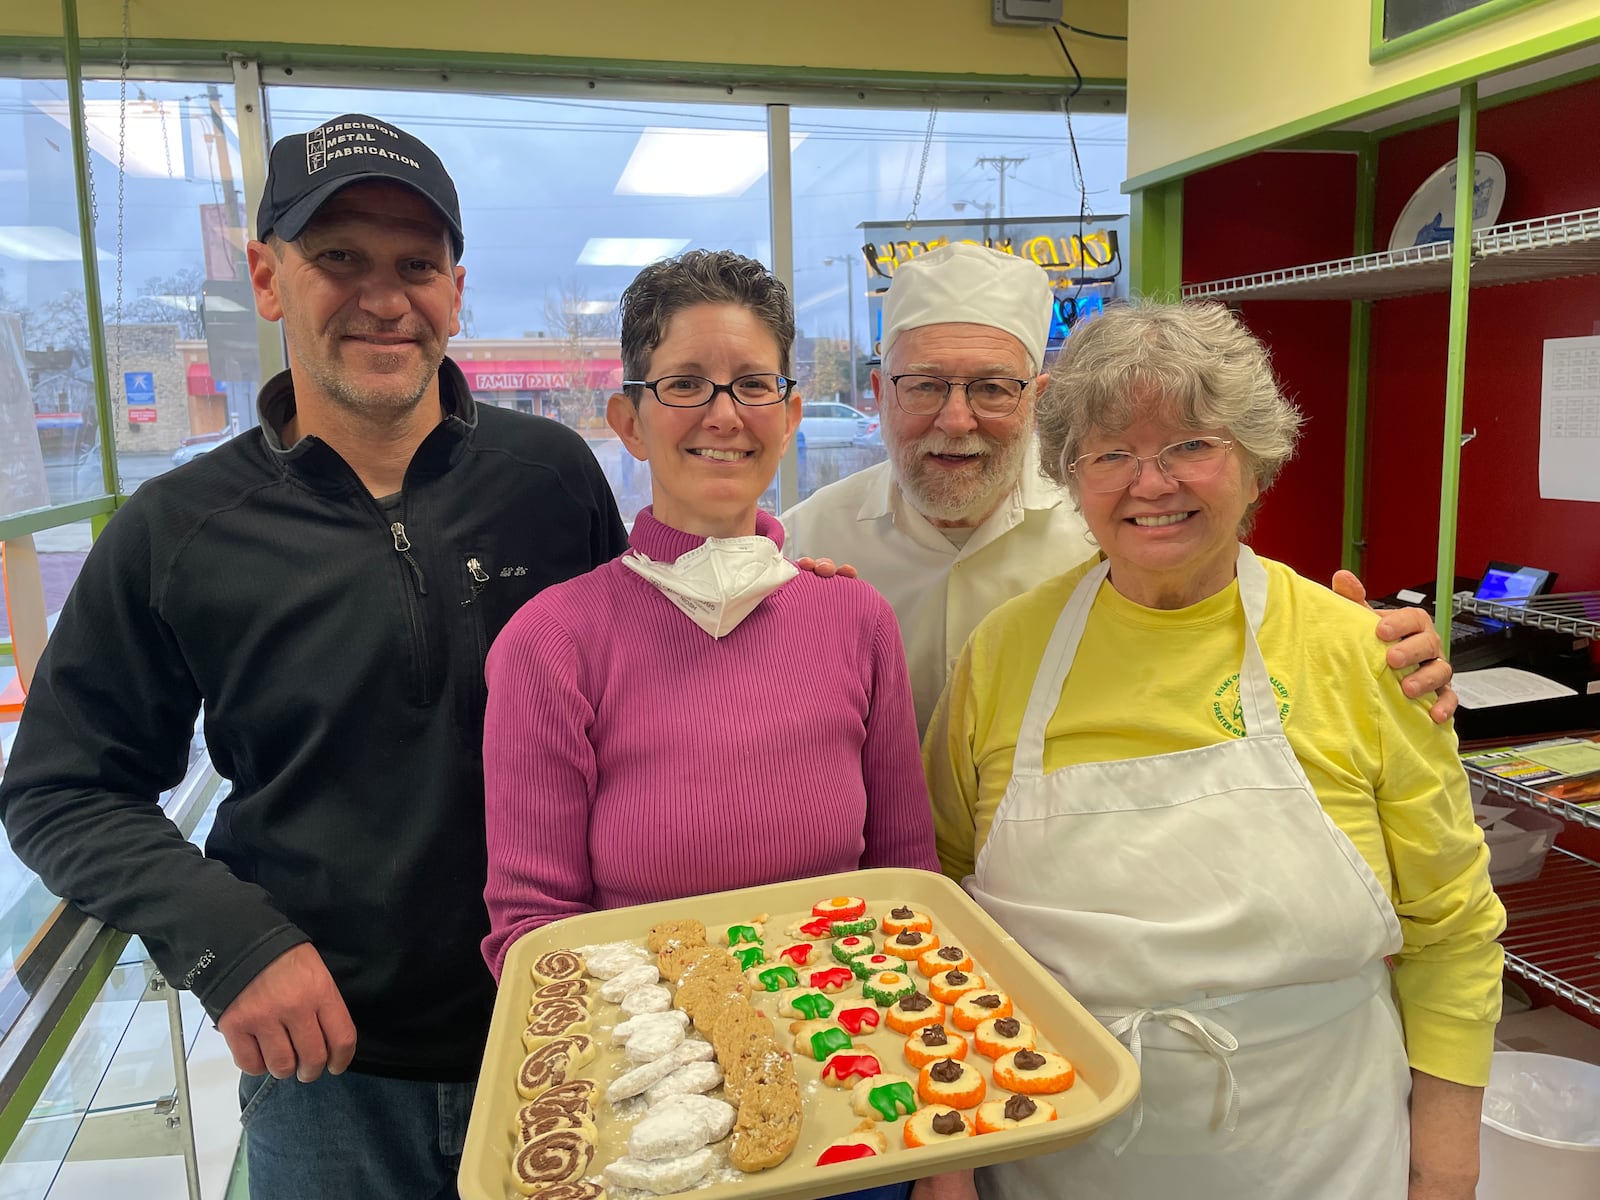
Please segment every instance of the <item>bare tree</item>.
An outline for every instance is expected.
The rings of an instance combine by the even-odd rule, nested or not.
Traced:
[[[152,276],[141,286],[139,296],[124,306],[122,316],[124,323],[177,325],[179,338],[196,339],[204,337],[202,289],[205,281],[204,271],[190,265],[165,276]]]
[[[593,300],[576,277],[558,281],[555,293],[547,296],[544,305],[544,320],[547,334],[559,342],[564,369],[563,384],[549,395],[555,411],[546,413],[579,428],[581,421],[597,412],[608,393],[605,389],[591,387],[591,364],[604,353],[607,358],[620,335],[620,317],[616,298]]]

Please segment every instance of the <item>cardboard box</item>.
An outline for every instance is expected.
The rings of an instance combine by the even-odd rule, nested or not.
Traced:
[[[1576,1018],[1554,1005],[1507,1015],[1501,1019],[1496,1031],[1496,1048],[1546,1053],[1600,1065],[1600,1029]]]

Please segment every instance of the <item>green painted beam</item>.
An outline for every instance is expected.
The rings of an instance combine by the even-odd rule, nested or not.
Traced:
[[[83,520],[92,520],[103,515],[108,519],[119,503],[119,498],[110,495],[66,505],[32,510],[0,520],[0,541],[53,528]]]
[[[76,0],[61,0],[63,20],[62,50],[65,69],[65,82],[72,124],[71,133],[84,289],[96,407],[100,432],[102,476],[107,492],[115,492],[117,479],[109,373],[103,311],[101,302],[90,175],[90,164],[85,123]],[[67,523],[62,519],[52,524]]]
[[[1431,93],[1472,83],[1480,78],[1600,41],[1600,15],[1558,30],[1509,45],[1377,91],[1129,178],[1123,185],[1123,192],[1130,193],[1260,151],[1277,147],[1306,136]]]
[[[1342,566],[1360,576],[1365,568],[1365,481],[1368,446],[1368,393],[1371,317],[1371,303],[1357,300],[1351,307],[1345,438],[1345,463]],[[1374,243],[1374,222],[1377,164],[1376,144],[1369,138],[1358,153],[1357,168],[1355,226],[1352,253],[1358,256],[1371,253]]]
[[[1480,99],[1478,109],[1479,113],[1533,97],[1565,89],[1600,77],[1600,66],[1590,66],[1517,87],[1504,90]],[[1375,132],[1374,136],[1380,140],[1404,133],[1441,124],[1456,119],[1456,112],[1451,108],[1393,124]]]
[[[1178,299],[1182,284],[1183,180],[1177,180],[1133,193],[1130,199],[1130,286],[1133,294]]]
[[[1446,383],[1445,388],[1435,622],[1444,646],[1449,647],[1454,585],[1462,419],[1471,259],[1473,189],[1469,172],[1467,186],[1456,187]],[[1475,161],[1477,105],[1477,84],[1468,84],[1461,89],[1456,162],[1469,164]]]

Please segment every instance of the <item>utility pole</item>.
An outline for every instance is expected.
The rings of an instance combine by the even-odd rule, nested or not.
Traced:
[[[976,166],[992,166],[996,168],[998,177],[998,218],[1002,223],[1006,215],[1005,201],[1005,181],[1008,167],[1015,166],[1027,161],[1026,157],[1018,157],[1000,155],[979,157],[975,161]]]
[[[824,257],[824,265],[831,266],[842,260],[847,270],[847,338],[848,370],[850,386],[851,407],[859,409],[859,388],[856,355],[854,312],[854,254],[847,253],[841,255]]]

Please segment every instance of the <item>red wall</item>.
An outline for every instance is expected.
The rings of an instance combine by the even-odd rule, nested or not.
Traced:
[[[1457,573],[1475,576],[1489,559],[1521,561],[1555,569],[1560,591],[1600,589],[1600,504],[1542,499],[1538,496],[1539,392],[1543,339],[1600,334],[1600,276],[1474,290],[1471,295],[1463,428],[1479,435],[1462,450],[1457,549]],[[1365,581],[1375,595],[1433,577],[1437,550],[1448,298],[1434,295],[1378,302],[1373,308],[1370,368]],[[1198,281],[1347,255],[1352,243],[1355,159],[1352,155],[1264,153],[1193,176],[1185,183],[1184,280]],[[1326,579],[1339,561],[1349,305],[1341,302],[1246,302],[1240,310],[1271,349],[1284,386],[1310,417],[1299,455],[1267,498],[1253,544],[1313,578]],[[1500,222],[1600,206],[1600,80],[1482,112],[1479,119],[1478,146],[1503,160],[1508,182]],[[1375,240],[1382,248],[1413,189],[1455,153],[1455,124],[1451,122],[1389,138],[1380,145]]]

